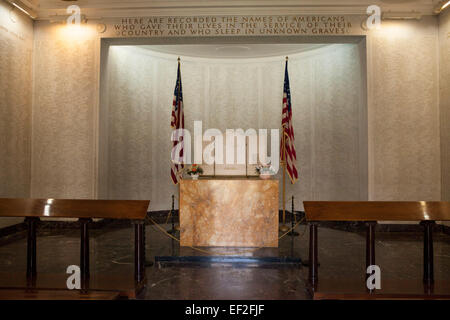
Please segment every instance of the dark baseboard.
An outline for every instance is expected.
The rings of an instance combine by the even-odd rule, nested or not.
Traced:
[[[4,244],[16,241],[17,240],[26,237],[27,232],[26,225],[24,222],[17,224],[1,228],[0,229],[0,244]]]
[[[78,221],[42,221],[42,220],[38,222],[37,226],[38,230],[44,230],[48,231],[55,230],[78,229],[80,225]],[[92,229],[99,229],[105,226],[110,224],[110,219],[104,219],[97,221],[93,221],[89,224],[89,228]]]
[[[442,225],[441,224],[442,232],[445,234],[450,235],[450,226]]]
[[[72,229],[79,229],[79,221],[39,221],[38,228],[38,233],[57,233]],[[26,237],[26,223],[20,223],[9,227],[0,228],[0,234],[1,244]],[[320,222],[318,227],[322,227],[349,232],[366,232],[366,227],[364,222]],[[376,232],[422,232],[423,228],[418,224],[378,224],[376,228]],[[121,228],[130,226],[130,221],[126,220],[103,219],[98,221],[93,221],[90,225],[90,229],[100,229],[107,226],[110,228]],[[157,211],[148,212],[148,216],[158,224],[171,223],[173,218],[167,216],[171,210],[161,210]],[[450,235],[450,227],[443,225],[435,225],[434,231]],[[295,211],[295,222],[303,219],[305,215],[303,211]],[[292,215],[290,211],[286,211],[286,224],[290,227]],[[174,210],[173,220],[177,225],[179,210]],[[282,209],[279,212],[279,221],[282,222]],[[150,224],[153,222],[147,221],[146,224]],[[302,225],[307,224],[303,220]]]
[[[21,222],[23,223],[16,224],[9,226],[1,228],[0,229],[0,237],[4,237],[18,232],[26,230],[26,226],[25,223]]]

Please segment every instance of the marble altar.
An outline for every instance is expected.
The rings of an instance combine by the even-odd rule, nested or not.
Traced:
[[[200,180],[181,180],[180,185],[180,234],[181,246],[262,247],[278,247],[278,180],[244,179],[202,179]]]

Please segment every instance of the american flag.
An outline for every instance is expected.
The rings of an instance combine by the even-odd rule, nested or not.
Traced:
[[[178,58],[178,63],[177,80],[174,92],[171,120],[171,127],[175,130],[180,129],[184,129],[184,117],[183,104],[182,89],[181,76],[180,61]],[[176,133],[175,137],[177,138],[173,143],[171,158],[171,177],[174,184],[176,184],[182,179],[181,175],[184,165],[182,162],[184,143],[182,136],[177,135]],[[180,150],[178,154],[177,150],[178,149],[177,145],[180,144]]]
[[[285,165],[292,184],[294,184],[298,178],[298,174],[295,163],[296,161],[296,154],[294,142],[294,132],[292,122],[292,110],[290,90],[288,71],[288,62],[286,59],[285,72],[284,87],[283,96],[282,119],[282,135],[280,152],[281,162]],[[284,139],[284,145],[282,144]]]

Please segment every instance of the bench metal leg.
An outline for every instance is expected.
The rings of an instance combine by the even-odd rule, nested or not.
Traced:
[[[375,228],[377,224],[377,222],[367,222],[366,225],[367,225],[366,238],[366,268],[372,265],[375,265]]]
[[[135,281],[138,283],[142,282],[145,278],[145,252],[144,229],[144,221],[134,221],[135,235]]]
[[[88,225],[93,220],[89,219],[81,218],[79,219],[80,225],[80,266],[81,278],[82,288],[85,289],[87,288],[87,284],[90,274],[89,243],[89,230]]]
[[[424,269],[423,280],[426,285],[431,286],[434,282],[434,276],[433,241],[433,225],[436,223],[433,221],[422,221],[421,223],[424,227],[424,251],[423,261]]]
[[[27,225],[27,279],[34,279],[37,273],[36,258],[37,247],[36,244],[36,225],[40,218],[26,218],[25,221]]]
[[[310,230],[309,253],[309,263],[310,261],[309,270],[309,281],[314,290],[315,289],[317,285],[318,281],[318,239],[317,224],[311,222],[310,226]]]

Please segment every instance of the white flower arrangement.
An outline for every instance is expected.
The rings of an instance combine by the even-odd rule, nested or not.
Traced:
[[[256,172],[260,175],[266,176],[271,175],[275,175],[276,173],[276,172],[272,166],[262,165],[255,167]]]

